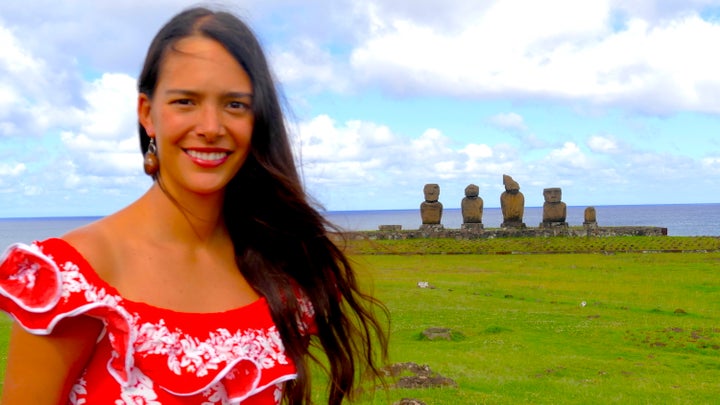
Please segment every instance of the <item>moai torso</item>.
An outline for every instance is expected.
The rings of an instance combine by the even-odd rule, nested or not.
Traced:
[[[545,201],[543,207],[543,223],[563,223],[566,221],[567,211],[567,207],[565,203],[561,201],[562,196],[562,192],[561,188],[546,188],[543,192]]]
[[[438,201],[439,197],[439,185],[435,184],[425,184],[424,189],[425,201],[421,203],[420,207],[422,224],[441,224],[443,205]]]
[[[483,200],[479,196],[479,187],[473,184],[469,184],[465,190],[465,197],[461,202],[461,208],[463,220],[463,223],[482,223],[483,207]]]
[[[518,183],[513,180],[510,176],[503,175],[503,182],[505,186],[505,191],[501,195],[501,207],[504,223],[521,223],[524,215],[524,195],[519,190],[520,188]]]
[[[584,212],[584,224],[592,224],[597,223],[596,210],[594,207],[587,207]]]

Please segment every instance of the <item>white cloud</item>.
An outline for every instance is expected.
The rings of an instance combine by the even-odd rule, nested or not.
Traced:
[[[390,145],[394,142],[395,137],[387,127],[356,120],[348,121],[341,127],[337,127],[335,122],[328,115],[320,115],[309,121],[300,125],[300,130],[302,149],[302,159],[306,162],[329,162],[367,159],[373,156],[373,150]]]
[[[136,131],[136,103],[137,97],[136,80],[126,74],[106,73],[88,85],[84,95],[87,105],[87,109],[84,113],[81,129],[83,133],[91,134],[93,138],[106,139],[124,139]]]
[[[465,153],[469,159],[476,161],[478,160],[491,158],[493,155],[493,150],[488,145],[480,144],[469,144],[464,148],[459,151]]]
[[[412,157],[416,158],[421,161],[429,161],[433,159],[441,158],[442,159],[452,152],[448,145],[451,143],[451,139],[435,128],[431,128],[424,131],[419,138],[412,140],[410,144],[410,150]]]
[[[665,112],[679,110],[720,112],[720,99],[707,89],[720,88],[720,79],[715,72],[720,71],[720,56],[697,44],[720,42],[720,25],[703,20],[697,14],[682,12],[660,21],[650,21],[638,16],[629,18],[625,30],[613,31],[610,19],[614,10],[611,2],[579,2],[573,1],[529,2],[519,1],[496,2],[478,15],[469,15],[453,30],[438,27],[424,21],[398,18],[383,21],[385,29],[356,46],[351,55],[351,62],[358,75],[369,81],[381,81],[388,89],[409,94],[437,93],[487,98],[504,96],[569,99],[605,104],[624,105],[645,111]]]
[[[107,177],[123,177],[129,175],[139,175],[142,163],[137,132],[137,119],[135,108],[137,97],[134,79],[124,74],[106,74],[87,84],[83,96],[86,101],[86,110],[81,112],[82,122],[76,131],[64,131],[61,135],[61,139],[68,152],[69,158],[74,161],[79,172]]]
[[[438,129],[430,128],[415,136],[407,137],[396,135],[388,127],[374,123],[354,120],[339,124],[324,114],[299,124],[302,143],[302,166],[304,175],[313,195],[320,196],[326,201],[336,199],[341,195],[372,192],[372,199],[387,206],[389,200],[416,195],[422,196],[422,185],[431,182],[442,182],[448,196],[454,191],[462,194],[466,185],[473,182],[487,188],[494,183],[501,185],[501,176],[504,171],[511,171],[520,164],[517,153],[506,145],[492,146],[484,144],[458,144]],[[333,186],[331,193],[327,186]]]
[[[0,163],[0,176],[17,176],[25,172],[26,168],[25,164],[21,163],[10,164],[4,163]]]
[[[294,41],[292,45],[284,44],[283,49],[270,50],[269,55],[272,66],[279,80],[284,83],[302,87],[304,92],[311,91],[316,92],[327,89],[338,92],[344,92],[349,88],[350,80],[339,70],[343,70],[327,50],[319,47],[319,44],[306,38]]]
[[[527,130],[524,120],[522,116],[516,113],[510,112],[512,113],[507,113],[497,114],[489,118],[488,121],[491,125],[495,126],[501,129],[523,132]]]
[[[382,172],[382,168],[391,169],[394,165],[392,158],[398,145],[398,141],[388,128],[373,123],[357,121],[349,121],[341,125],[336,125],[335,121],[325,115],[320,115],[307,122],[299,123],[301,167],[306,178],[310,181],[318,184],[349,185],[366,184],[377,181],[378,177],[386,177]]]
[[[591,151],[601,153],[612,154],[620,152],[618,142],[614,138],[605,136],[595,135],[589,138],[587,142],[588,146]]]
[[[714,173],[720,175],[720,156],[715,157],[709,157],[701,159],[700,163],[705,171],[710,173]]]
[[[68,123],[76,117],[76,110],[69,102],[68,93],[61,88],[67,80],[63,73],[50,68],[44,59],[30,52],[18,39],[15,32],[3,26],[0,20],[0,49],[4,49],[0,56],[0,136],[37,135],[42,134],[47,128]]]
[[[574,142],[565,142],[562,147],[551,151],[544,159],[547,165],[553,168],[564,168],[573,170],[578,169],[586,170],[592,167],[590,160],[588,158]]]
[[[41,79],[45,73],[46,69],[44,61],[36,57],[22,47],[12,31],[6,27],[0,26],[0,46],[3,50],[0,60],[0,66],[4,73],[8,74],[12,77],[18,77],[26,74],[34,79]],[[38,90],[37,86],[41,86],[46,83],[44,81],[39,83],[31,81],[25,84],[35,87],[36,92]]]
[[[35,185],[27,185],[24,187],[23,194],[26,196],[38,196],[42,194],[42,187]]]

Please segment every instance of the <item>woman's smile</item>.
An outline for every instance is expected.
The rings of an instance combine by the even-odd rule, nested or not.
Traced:
[[[227,151],[200,150],[196,149],[185,149],[185,153],[190,157],[193,162],[199,166],[207,168],[211,168],[219,166],[224,163],[227,159],[231,152]]]

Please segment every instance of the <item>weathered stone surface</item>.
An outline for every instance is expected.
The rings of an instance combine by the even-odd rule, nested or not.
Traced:
[[[424,234],[428,234],[428,235],[441,233],[441,232],[445,230],[444,226],[441,224],[422,224],[419,229]]]
[[[433,327],[425,329],[422,333],[422,335],[429,340],[452,340],[452,333],[449,328]]]
[[[432,371],[428,365],[419,365],[413,362],[406,362],[402,363],[397,363],[387,366],[383,370],[385,375],[396,378],[395,388],[409,388],[414,389],[421,388],[444,387],[457,387],[457,383],[452,379],[442,376],[437,373]],[[406,374],[414,374],[409,376]]]
[[[440,224],[441,222],[443,206],[438,200],[439,200],[440,189],[438,184],[426,184],[423,189],[425,200],[420,204],[420,209],[422,224]]]
[[[461,202],[461,210],[464,224],[473,223],[482,224],[483,206],[483,199],[479,197],[479,186],[470,183],[465,189],[465,196]]]
[[[361,240],[398,240],[428,238],[447,238],[460,240],[469,239],[478,239],[508,237],[547,237],[558,236],[581,237],[594,236],[598,237],[617,236],[667,236],[667,227],[637,226],[595,227],[573,227],[525,228],[486,228],[482,230],[473,231],[466,229],[446,229],[439,225],[423,225],[432,231],[415,230],[387,231],[365,231],[343,232],[344,237],[348,239]]]
[[[526,224],[523,222],[519,221],[515,221],[505,220],[501,225],[502,228],[515,228],[522,229],[526,228]]]
[[[583,225],[597,224],[596,211],[597,210],[593,207],[591,206],[586,208],[584,211],[584,220]]]
[[[480,231],[484,229],[484,225],[481,223],[465,223],[461,224],[461,230],[466,230],[472,232],[476,232]]]
[[[523,221],[525,197],[520,191],[520,185],[508,175],[503,175],[503,183],[505,187],[505,191],[501,195],[500,199],[501,205],[501,209],[503,216],[503,222],[500,227],[507,228],[525,228]]]
[[[562,226],[567,226],[566,220],[567,212],[567,207],[565,203],[561,201],[562,196],[562,192],[561,188],[545,188],[543,194],[545,201],[543,205],[543,221],[540,225],[541,227]]]
[[[568,223],[566,222],[541,222],[539,225],[540,228],[562,229],[565,229],[569,227]]]
[[[402,398],[402,399],[393,403],[393,405],[426,405],[426,403],[418,399],[410,398]]]
[[[391,231],[389,232],[395,231],[399,231],[402,229],[402,225],[379,225],[378,229],[381,231]]]

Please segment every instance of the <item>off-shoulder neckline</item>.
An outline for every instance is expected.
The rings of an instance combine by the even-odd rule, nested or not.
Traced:
[[[244,305],[220,311],[204,312],[195,312],[181,311],[170,308],[157,306],[143,301],[129,299],[124,296],[113,286],[100,277],[92,266],[82,254],[71,244],[67,241],[61,238],[50,238],[43,241],[35,242],[41,246],[54,245],[58,245],[70,252],[77,266],[83,269],[82,272],[85,276],[90,276],[98,287],[105,288],[107,292],[121,298],[126,306],[144,308],[165,314],[188,318],[201,317],[205,319],[208,317],[221,317],[242,312],[253,312],[257,306],[267,306],[265,297],[261,296],[256,300]]]

